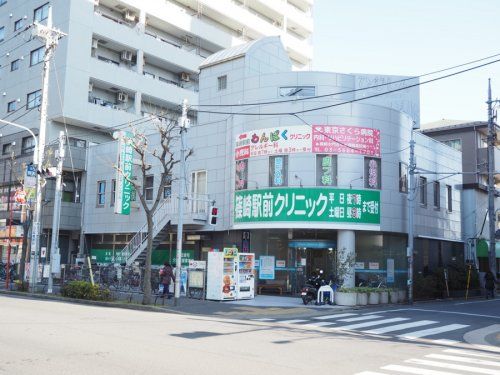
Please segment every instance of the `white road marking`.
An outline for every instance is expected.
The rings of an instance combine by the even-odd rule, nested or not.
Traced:
[[[473,352],[465,350],[455,349],[446,349],[448,350],[444,350],[444,352],[452,354],[462,355],[466,355],[476,357],[492,358],[500,361],[500,356],[493,354],[489,354]]]
[[[333,322],[314,322],[312,323],[303,325],[303,327],[320,327],[332,325],[337,324]]]
[[[278,323],[285,324],[293,324],[305,322],[308,320],[300,319],[294,319],[292,320],[278,321]]]
[[[489,369],[476,367],[468,366],[457,364],[441,362],[425,360],[421,359],[412,359],[404,361],[407,363],[418,365],[433,367],[443,368],[447,369],[472,372],[477,374],[500,375],[500,371],[493,369]]]
[[[449,324],[451,325],[447,325],[429,329],[411,332],[406,334],[400,335],[398,337],[406,339],[412,339],[424,337],[433,335],[445,332],[447,332],[464,328],[469,326],[470,325],[456,324]]]
[[[250,319],[253,321],[257,321],[266,322],[274,321],[277,319],[269,318],[258,318],[254,319]]]
[[[425,357],[434,359],[438,359],[459,362],[473,364],[491,366],[500,367],[500,361],[490,361],[474,358],[468,358],[456,356],[439,354],[430,354],[425,356]]]
[[[441,339],[437,340],[432,340],[433,345],[434,344],[443,345],[456,345],[461,342],[460,341],[444,339]]]
[[[367,320],[380,318],[383,316],[377,315],[366,315],[364,316],[352,318],[343,319],[339,319],[339,321],[344,322],[353,322]]]
[[[378,325],[397,322],[402,321],[409,320],[409,318],[389,318],[391,319],[386,319],[361,323],[349,325],[335,328],[337,330],[351,330],[368,327]]]
[[[455,373],[432,370],[413,367],[404,366],[398,365],[390,365],[380,368],[384,370],[394,371],[400,374],[401,373],[407,373],[421,375],[458,375]]]
[[[359,314],[351,313],[345,313],[341,314],[327,315],[323,316],[315,317],[312,319],[320,320],[324,320],[340,318],[345,317],[358,315]]]
[[[422,320],[420,321],[412,322],[386,327],[371,330],[365,331],[364,330],[365,333],[374,334],[384,334],[384,333],[396,331],[403,330],[410,328],[433,324],[438,323],[435,321],[426,320]]]
[[[354,374],[357,375],[385,375],[387,374],[377,372],[369,371],[364,371],[362,372]]]
[[[473,301],[467,302],[455,303],[455,305],[463,305],[470,304],[485,303],[494,302],[498,302],[498,300],[496,299],[493,299],[489,300]]]
[[[389,313],[405,311],[418,311],[435,313],[452,314],[469,316],[473,316],[490,318],[499,319],[500,321],[500,316],[498,315],[488,315],[480,314],[468,313],[452,311],[445,311],[439,310],[425,309],[409,308],[406,308],[402,309],[387,310],[379,311],[376,312],[380,314],[385,313]]]

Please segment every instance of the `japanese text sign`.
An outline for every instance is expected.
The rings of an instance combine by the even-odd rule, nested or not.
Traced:
[[[339,222],[370,224],[380,224],[380,192],[372,190],[359,190],[328,188],[276,188],[272,189],[265,189],[235,192],[234,223],[257,222],[288,222],[292,221]]]
[[[380,130],[376,129],[361,127],[349,126],[312,125],[312,149],[314,153],[350,154],[357,154],[369,156],[380,156]]]
[[[133,158],[133,148],[130,142],[130,138],[133,136],[131,132],[125,131],[127,132],[121,132],[118,147],[118,169],[116,177],[116,182],[115,213],[119,214],[130,215],[130,206],[132,187],[130,180],[132,178]]]

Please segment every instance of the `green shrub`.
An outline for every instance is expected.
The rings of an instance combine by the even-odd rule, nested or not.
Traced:
[[[17,290],[23,292],[27,292],[29,288],[29,284],[28,282],[24,282],[20,280],[16,280],[14,283],[16,287]]]
[[[440,290],[438,287],[438,278],[435,274],[431,274],[424,277],[423,275],[417,274],[414,279],[414,292],[415,298],[423,299],[428,298],[434,298],[438,296]]]
[[[97,285],[93,285],[89,282],[83,281],[71,281],[63,286],[61,289],[61,295],[65,297],[88,300],[104,301],[108,301],[112,299],[111,293],[109,289],[101,288]]]

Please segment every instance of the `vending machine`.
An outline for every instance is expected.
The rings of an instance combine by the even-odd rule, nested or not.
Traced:
[[[238,258],[238,248],[225,248],[222,252],[208,252],[207,273],[207,291],[206,298],[210,300],[235,300],[237,296]]]
[[[239,253],[238,256],[238,276],[237,295],[237,299],[250,299],[254,298],[255,294],[254,292],[255,288],[255,276],[254,272],[255,268],[255,254],[251,253]]]

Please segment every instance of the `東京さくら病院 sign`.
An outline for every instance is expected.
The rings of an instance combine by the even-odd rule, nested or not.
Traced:
[[[234,223],[261,222],[285,222],[289,221],[322,222],[338,222],[368,224],[380,224],[380,192],[376,190],[359,190],[328,188],[276,188],[247,191],[235,191]]]

